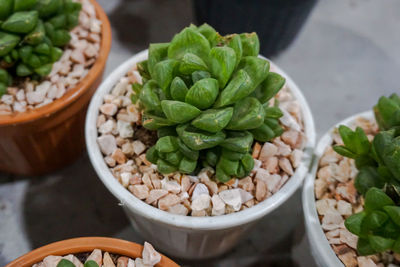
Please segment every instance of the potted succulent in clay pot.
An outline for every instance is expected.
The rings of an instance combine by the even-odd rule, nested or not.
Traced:
[[[308,106],[298,88],[288,76],[264,58],[258,55],[259,43],[256,33],[234,34],[222,37],[211,27],[205,24],[199,27],[192,25],[184,29],[174,37],[170,43],[151,44],[148,51],[143,51],[126,62],[106,79],[94,96],[89,107],[86,124],[86,138],[89,155],[92,163],[102,181],[121,202],[128,216],[138,231],[161,250],[181,258],[206,258],[222,254],[235,245],[243,234],[250,230],[257,221],[283,203],[300,185],[306,172],[315,136],[313,122]]]
[[[40,0],[25,1],[15,0],[5,0],[0,3],[0,153],[0,171],[18,174],[32,175],[41,174],[61,167],[75,159],[84,149],[83,126],[86,107],[91,97],[101,80],[111,43],[110,25],[104,12],[94,0],[52,0],[48,1]]]
[[[381,97],[374,108],[374,112],[367,112],[353,116],[341,122],[327,133],[321,140],[316,149],[316,159],[310,174],[306,180],[303,193],[303,205],[308,235],[314,255],[321,266],[397,266],[400,262],[400,147],[400,98],[394,94],[389,97]]]
[[[168,258],[158,253],[151,244],[145,242],[144,246],[120,239],[100,237],[83,237],[59,241],[36,249],[20,257],[9,263],[6,267],[103,267],[136,267],[152,266],[161,267],[178,267],[178,265]]]

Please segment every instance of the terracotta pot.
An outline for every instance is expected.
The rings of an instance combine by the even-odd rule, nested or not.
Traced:
[[[5,266],[6,267],[30,267],[34,264],[39,262],[49,255],[58,255],[62,256],[66,255],[86,252],[90,252],[97,248],[103,251],[133,258],[141,257],[143,248],[143,246],[135,243],[119,239],[102,237],[83,237],[81,238],[76,238],[52,243],[34,250],[18,258]],[[155,267],[179,267],[179,265],[175,263],[170,259],[163,255],[162,254],[162,259]]]
[[[101,7],[95,0],[91,0],[96,10],[97,16],[102,22],[102,36],[99,55],[96,61],[84,79],[77,84],[74,88],[70,90],[61,98],[45,106],[26,112],[0,116],[0,171],[16,174],[29,175],[37,175],[46,173],[55,170],[68,164],[75,160],[84,150],[85,146],[84,135],[84,126],[86,110],[90,99],[97,88],[101,81],[106,62],[111,46],[111,29],[107,16]]]

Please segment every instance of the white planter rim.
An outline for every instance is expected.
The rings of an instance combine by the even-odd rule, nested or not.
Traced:
[[[315,142],[315,131],[313,118],[309,107],[305,99],[300,90],[288,75],[274,65],[277,72],[284,76],[289,87],[295,98],[300,102],[304,123],[305,133],[307,140],[302,161],[295,173],[278,192],[262,202],[252,207],[242,211],[226,215],[205,217],[197,217],[177,215],[166,212],[152,206],[138,199],[115,179],[105,162],[97,143],[97,138],[98,134],[96,124],[100,106],[103,102],[103,96],[110,91],[119,80],[122,77],[138,62],[147,59],[148,50],[144,50],[126,61],[111,73],[103,82],[97,90],[93,97],[89,106],[86,119],[85,132],[86,143],[89,157],[94,168],[100,178],[105,185],[123,205],[138,214],[148,219],[180,228],[204,230],[212,230],[229,228],[244,224],[261,218],[275,209],[290,197],[301,184],[308,170]]]
[[[358,118],[374,119],[374,115],[372,111],[367,111],[365,112],[359,113],[347,118],[330,128],[322,137],[319,141],[315,149],[312,163],[309,174],[307,176],[304,183],[302,195],[302,202],[306,229],[312,250],[312,254],[319,264],[321,266],[331,267],[344,266],[331,247],[322,229],[316,209],[314,188],[314,184],[320,158],[323,154],[326,148],[332,144],[332,134],[335,128],[341,125],[350,126]]]

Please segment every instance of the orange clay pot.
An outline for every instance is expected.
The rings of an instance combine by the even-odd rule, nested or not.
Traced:
[[[97,17],[102,21],[102,27],[100,49],[98,58],[87,74],[75,87],[71,89],[61,98],[47,105],[30,111],[8,115],[0,115],[0,171],[9,173],[27,175],[40,175],[60,168],[74,161],[84,150],[85,145],[84,138],[84,126],[86,110],[91,97],[97,88],[101,81],[106,62],[111,46],[111,29],[107,16],[101,7],[95,0],[90,0],[96,10]]]
[[[76,238],[52,243],[34,250],[18,258],[5,266],[6,267],[31,267],[32,265],[41,261],[47,256],[51,255],[62,256],[66,255],[86,252],[90,252],[97,248],[103,251],[133,258],[141,257],[143,248],[143,246],[135,243],[113,238],[97,237],[83,237],[81,238]],[[163,255],[162,256],[161,261],[155,267],[179,267],[179,265],[175,263],[170,259]]]

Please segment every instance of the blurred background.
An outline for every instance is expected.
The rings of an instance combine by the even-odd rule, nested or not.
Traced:
[[[302,90],[313,112],[319,137],[334,124],[348,116],[371,108],[380,96],[400,91],[400,85],[397,80],[400,69],[400,0],[343,0],[339,1],[321,0],[117,0],[98,0],[109,16],[113,32],[113,43],[106,70],[106,76],[128,58],[147,47],[149,43],[169,41],[175,33],[191,23],[199,24],[207,22],[223,34],[236,32],[257,31],[261,42],[261,53],[271,59],[289,74]],[[0,173],[0,267],[32,249],[57,240],[80,236],[112,236],[143,243],[140,235],[130,226],[117,201],[98,179],[87,158],[85,153],[77,162],[60,171],[41,177],[21,177]],[[262,221],[242,243],[227,255],[207,262],[180,262],[186,266],[315,266],[304,231],[301,202],[301,190],[271,215]]]

